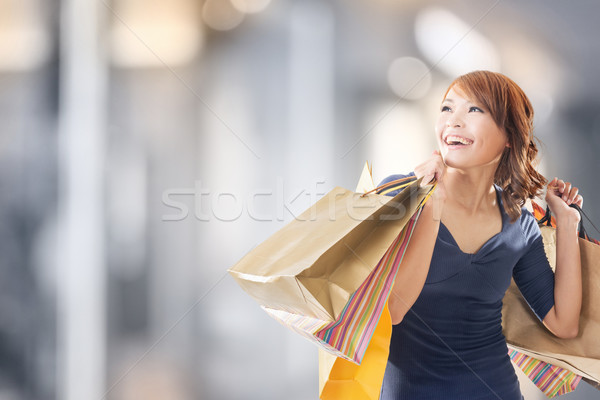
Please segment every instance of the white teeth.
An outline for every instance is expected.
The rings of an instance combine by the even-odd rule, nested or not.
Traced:
[[[458,136],[448,135],[445,140],[447,144],[450,144],[454,142],[456,143],[460,143],[465,145],[469,145],[473,143],[473,141]]]

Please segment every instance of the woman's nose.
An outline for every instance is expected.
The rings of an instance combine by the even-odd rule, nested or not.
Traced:
[[[455,115],[457,114],[453,114],[447,121],[447,126],[450,127],[458,127],[462,126],[462,120]]]

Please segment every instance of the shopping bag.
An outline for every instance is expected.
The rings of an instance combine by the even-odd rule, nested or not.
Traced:
[[[263,307],[269,314],[284,325],[309,339],[336,356],[360,364],[370,341],[378,321],[383,311],[392,287],[398,267],[404,253],[417,219],[420,213],[419,209],[391,245],[373,271],[350,298],[339,318],[332,322],[328,323],[309,317]]]
[[[511,360],[518,368],[522,370],[525,374],[546,396],[550,398],[568,393],[574,391],[578,385],[582,381],[582,377],[567,369],[540,360],[516,350],[509,345],[508,353]],[[555,226],[554,218],[546,217],[545,212],[537,203],[533,202],[532,206],[535,219],[542,220],[548,219],[552,226]],[[548,255],[552,256],[553,254],[550,250]]]
[[[354,363],[319,349],[319,399],[324,400],[378,400],[387,363],[392,329],[391,317],[386,303],[385,307],[378,322],[371,340],[360,365]]]
[[[392,329],[391,317],[386,303],[369,344],[359,366],[358,365],[319,349],[319,399],[324,400],[336,400],[340,399],[351,400],[378,400],[387,363]],[[372,169],[367,162],[364,167],[355,191],[364,193],[373,191],[375,187],[372,176]]]
[[[408,184],[405,190],[392,198],[375,194],[365,196],[337,187],[303,213],[250,252],[229,270],[234,280],[272,316],[287,327],[314,341],[334,354],[359,363],[369,342],[385,301],[372,301],[388,295],[393,281],[392,273],[395,262],[379,262],[390,248],[403,252],[420,208],[433,189],[433,185],[421,186],[419,180]]]
[[[572,339],[560,339],[548,331],[532,312],[513,281],[506,294],[503,301],[503,331],[510,348],[528,356],[544,362],[564,369],[581,376],[586,380],[600,383],[600,348],[598,340],[600,333],[600,245],[591,239],[587,238],[581,224],[579,241],[581,260],[583,289],[579,333],[577,337]],[[555,269],[556,232],[554,227],[543,224],[540,228],[544,242],[544,246],[551,268]],[[534,207],[534,214],[543,215],[539,206],[532,202]],[[553,221],[548,218],[548,222]]]
[[[574,391],[583,378],[567,369],[556,366],[527,355],[509,347],[508,353],[512,362],[525,373],[525,374],[546,396],[550,398],[568,393]]]

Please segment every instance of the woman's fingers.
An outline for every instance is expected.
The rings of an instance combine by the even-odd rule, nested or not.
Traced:
[[[571,183],[569,182],[565,182],[564,186],[564,190],[562,192],[562,199],[565,201],[567,201],[569,197],[571,189]]]
[[[557,182],[559,196],[561,196],[564,191],[565,187],[565,183],[564,181],[559,179]]]
[[[556,195],[560,197],[563,196],[565,189],[566,185],[564,181],[555,177],[549,184],[547,188],[553,190]]]
[[[416,167],[415,167],[414,171],[417,178],[423,177],[422,185],[429,184],[435,178],[439,183],[443,178],[445,169],[445,165],[441,156],[441,154],[438,150],[434,150],[429,158],[424,162]]]
[[[576,187],[572,187],[568,195],[567,200],[566,199],[567,204],[572,204],[578,194],[578,188]]]
[[[438,151],[438,155],[437,157],[435,166],[436,174],[436,179],[439,183],[443,180],[445,171],[445,164],[441,156]]]
[[[428,184],[434,178],[435,174],[430,173],[428,174],[423,176],[423,180],[421,182],[420,186],[422,187]]]
[[[566,182],[556,177],[548,183],[548,190],[552,190],[556,196],[561,197],[568,205],[575,204],[582,208],[583,205],[583,197],[579,193],[579,188],[572,186],[571,182]]]

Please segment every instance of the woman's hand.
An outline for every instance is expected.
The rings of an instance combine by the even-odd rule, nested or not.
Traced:
[[[578,223],[580,219],[580,215],[578,210],[568,206],[571,204],[575,204],[582,208],[583,204],[583,197],[578,192],[578,187],[572,187],[571,182],[565,182],[555,177],[548,185],[545,199],[549,207],[551,212],[555,217],[557,221],[557,225],[561,221],[573,221]]]
[[[435,150],[432,154],[426,161],[414,168],[414,172],[417,179],[423,177],[422,186],[430,183],[434,179],[438,182],[432,196],[433,212],[433,216],[434,220],[440,221],[443,207],[446,200],[446,191],[444,182],[444,178],[447,167],[439,151]]]
[[[422,185],[425,185],[431,182],[431,180],[435,179],[439,182],[442,182],[446,171],[446,166],[443,160],[439,151],[435,150],[432,154],[426,161],[414,168],[414,172],[417,178],[423,177]]]

